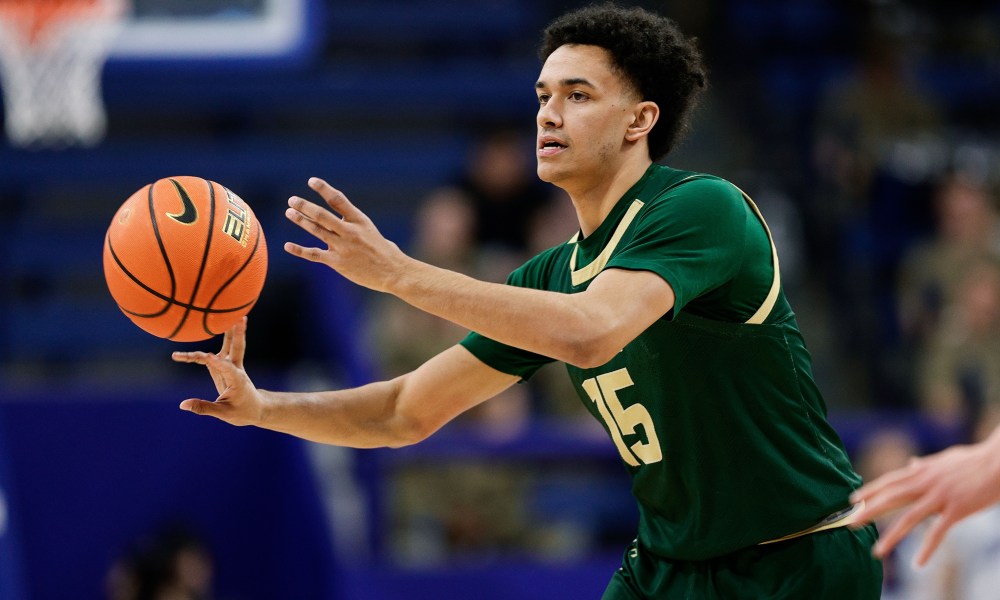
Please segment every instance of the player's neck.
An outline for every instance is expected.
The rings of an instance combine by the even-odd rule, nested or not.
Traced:
[[[588,236],[598,228],[624,194],[641,178],[652,163],[649,158],[627,162],[610,174],[597,178],[592,182],[586,182],[573,189],[565,188],[575,207],[583,237]]]

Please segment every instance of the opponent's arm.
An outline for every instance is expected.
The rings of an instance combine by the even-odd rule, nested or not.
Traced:
[[[938,453],[914,460],[907,466],[890,472],[864,485],[852,495],[852,502],[865,501],[866,506],[857,516],[860,523],[866,523],[902,508],[902,513],[881,536],[874,550],[876,555],[883,558],[918,524],[932,516],[936,518],[926,535],[915,560],[920,565],[925,564],[953,525],[968,516],[1000,501],[1000,427],[985,440],[976,444],[955,446]]]
[[[246,325],[245,319],[225,334],[222,350],[217,354],[202,352],[174,352],[174,361],[201,364],[208,368],[219,393],[217,400],[185,399],[180,406],[184,410],[215,417],[234,425],[251,425],[289,434],[315,442],[360,448],[383,447],[398,447],[418,442],[464,411],[501,392],[517,381],[517,377],[494,370],[477,359],[463,347],[456,345],[436,356],[414,371],[394,379],[345,390],[308,393],[278,392],[256,389],[243,367]]]
[[[672,308],[675,296],[668,283],[652,272],[609,269],[599,274],[584,293],[564,294],[484,282],[418,261],[406,255],[394,244],[383,238],[369,218],[350,203],[344,195],[321,180],[314,178],[309,183],[337,214],[296,196],[289,200],[288,218],[327,245],[326,249],[305,247],[289,243],[285,244],[285,250],[296,256],[328,265],[352,281],[368,288],[393,294],[416,307],[498,341],[585,368],[603,365],[629,342]]]

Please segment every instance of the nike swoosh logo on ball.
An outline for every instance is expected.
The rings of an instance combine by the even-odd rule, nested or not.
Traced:
[[[197,220],[198,216],[197,208],[183,187],[175,179],[169,179],[176,189],[183,203],[183,212],[179,214],[166,213],[168,217],[182,224],[192,224]]]

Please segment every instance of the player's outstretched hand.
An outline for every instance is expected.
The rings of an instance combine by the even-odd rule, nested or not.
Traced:
[[[288,202],[287,218],[325,244],[327,248],[305,247],[289,242],[283,248],[292,255],[311,261],[326,264],[356,284],[379,291],[388,291],[388,285],[404,269],[407,258],[394,243],[384,238],[369,217],[354,206],[344,194],[321,179],[313,177],[309,179],[308,185],[323,198],[331,210],[297,196],[291,197]]]
[[[852,502],[865,501],[866,506],[857,516],[859,523],[866,523],[899,509],[905,509],[880,537],[874,549],[875,556],[883,558],[917,525],[929,517],[936,516],[914,561],[919,565],[924,565],[937,548],[952,525],[970,515],[1000,501],[1000,458],[995,447],[995,435],[989,441],[977,444],[956,446],[926,457],[913,459],[908,466],[890,472],[864,485],[852,495]]]
[[[244,370],[243,363],[246,345],[247,318],[245,317],[224,334],[223,344],[220,352],[216,354],[204,352],[173,352],[172,359],[179,362],[200,364],[206,366],[214,382],[219,395],[214,402],[195,398],[190,398],[181,402],[180,408],[197,414],[213,416],[233,425],[255,425],[262,421],[264,403],[261,395]]]

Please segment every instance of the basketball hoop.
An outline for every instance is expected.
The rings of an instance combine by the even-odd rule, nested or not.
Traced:
[[[106,127],[106,117],[101,96],[100,77],[102,67],[110,51],[112,42],[126,14],[130,0],[0,0],[0,72],[5,110],[5,128],[10,143],[22,147],[60,147],[74,145],[92,146],[102,140]]]

